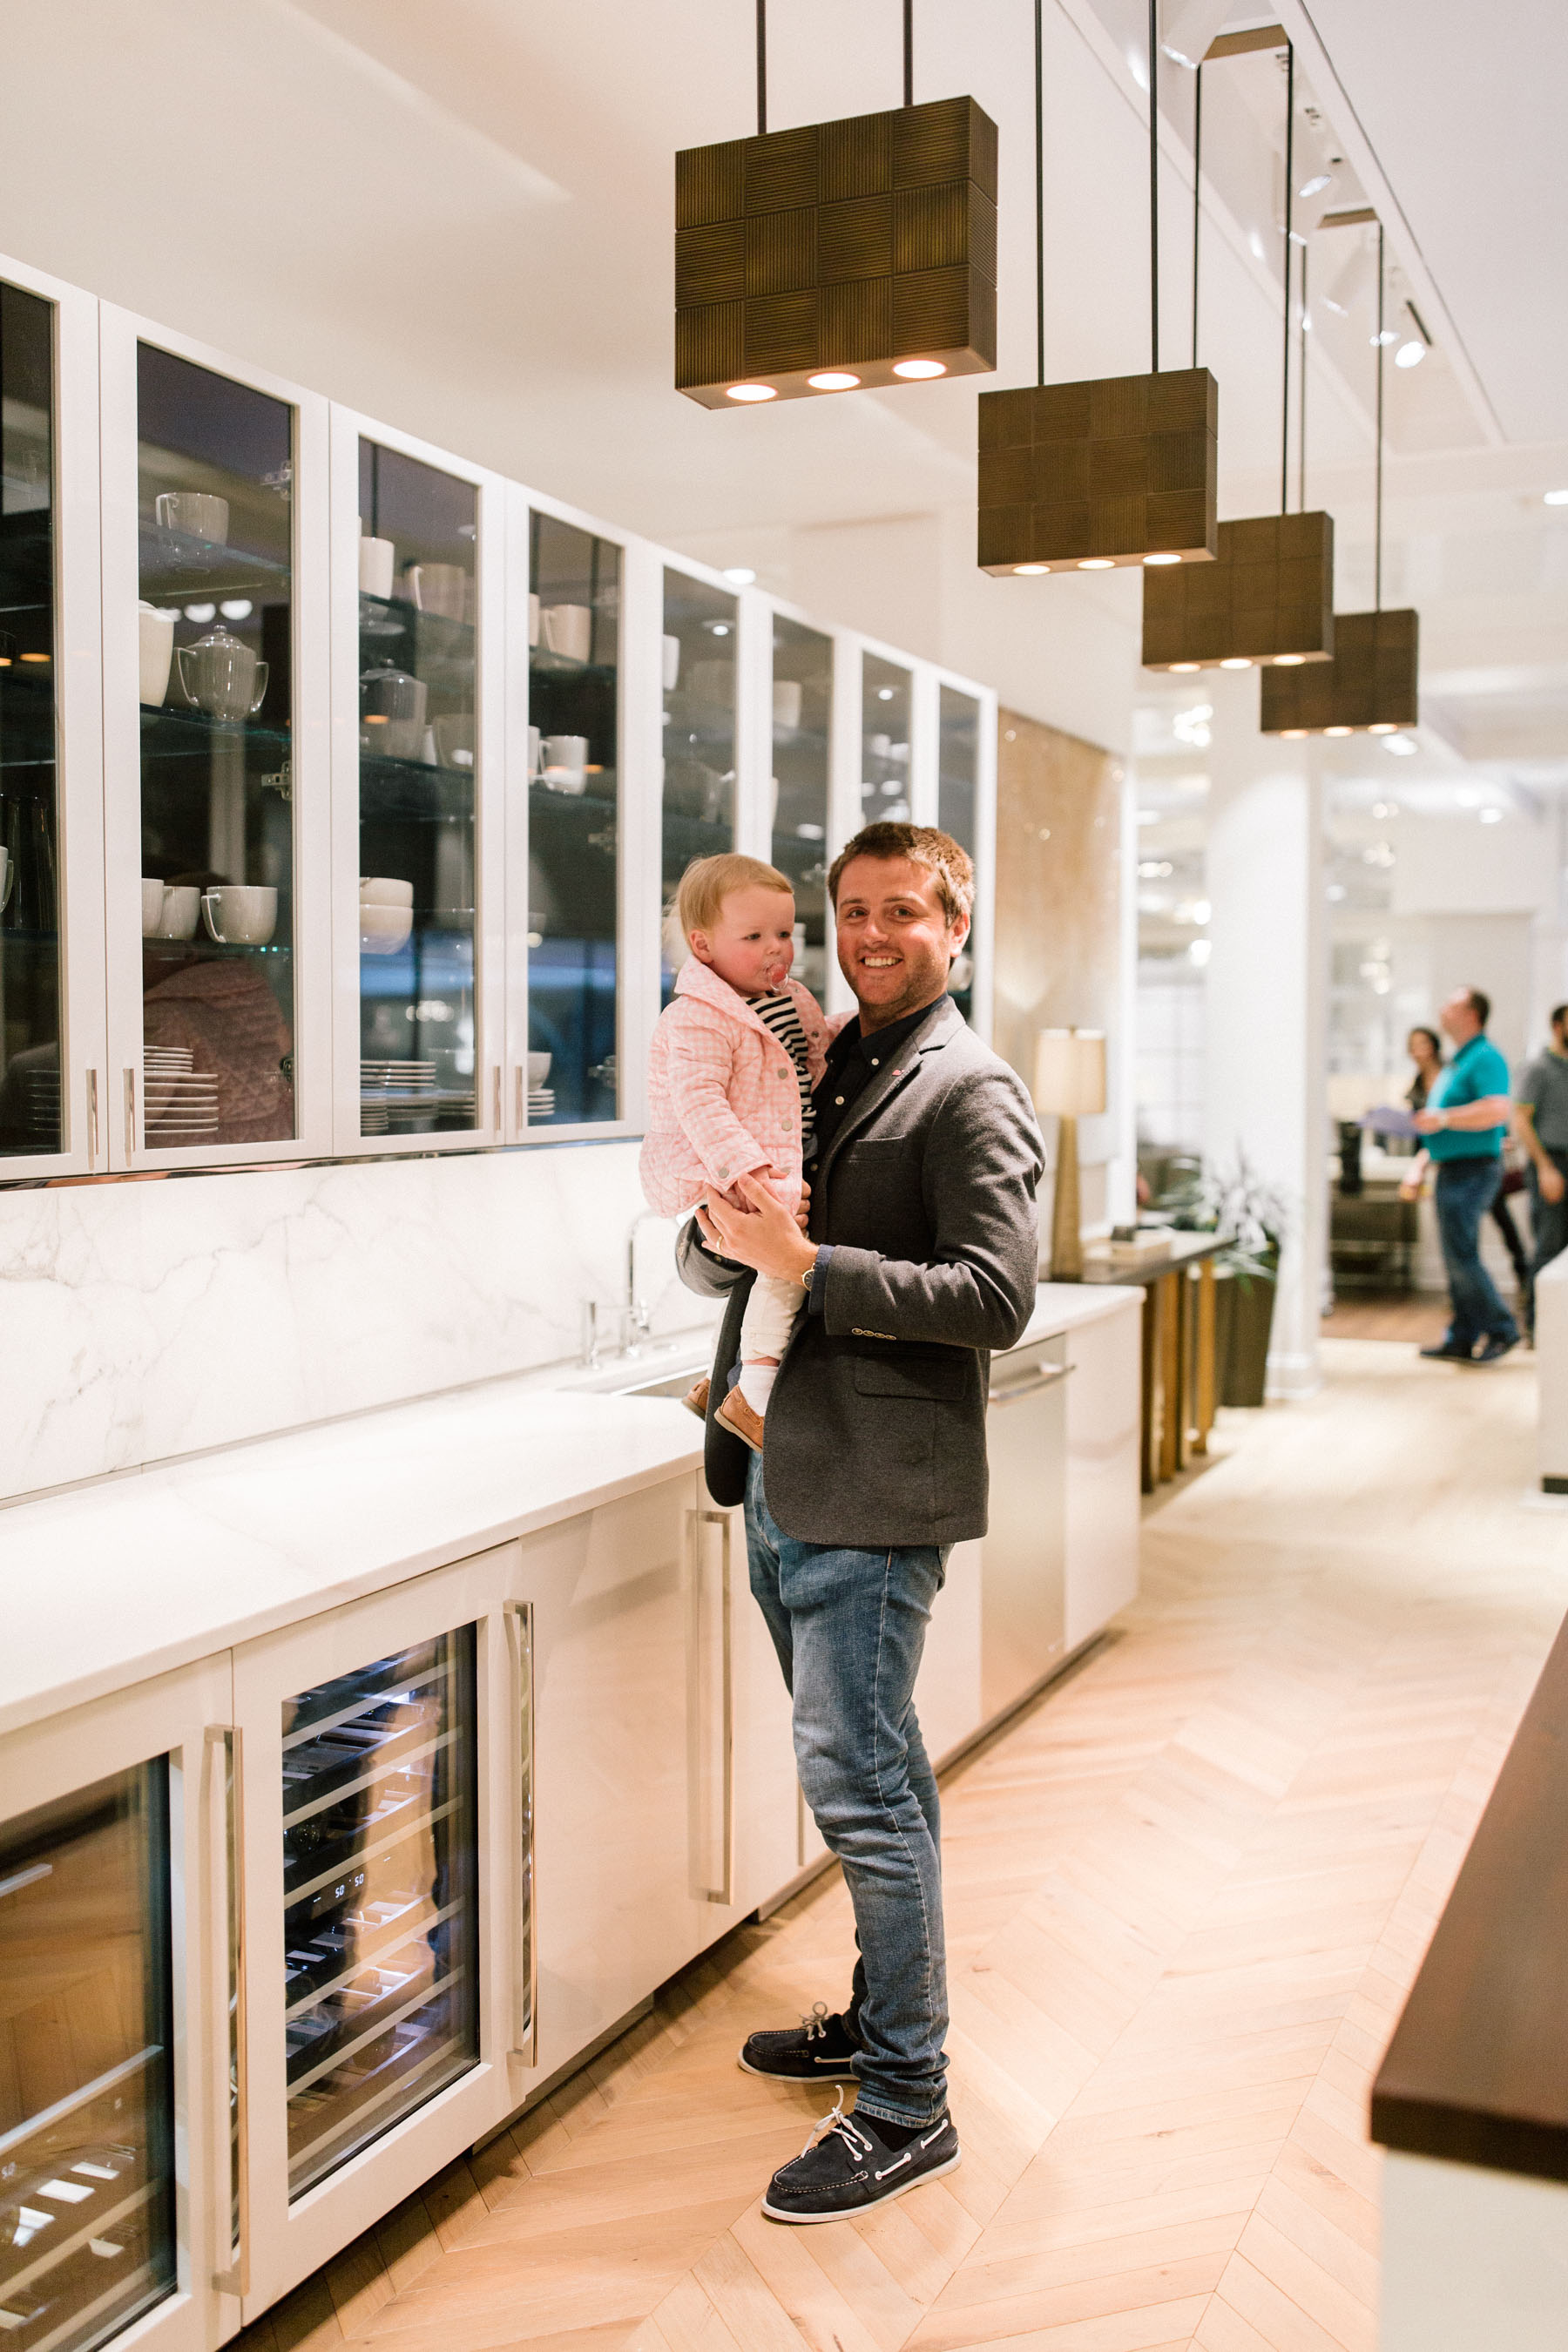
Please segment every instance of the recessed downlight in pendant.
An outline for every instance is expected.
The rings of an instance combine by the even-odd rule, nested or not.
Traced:
[[[1155,557],[1178,565],[1209,563],[1215,551],[1217,387],[1206,369],[1161,372],[1159,325],[1157,0],[1149,5],[1152,372],[1142,375],[1053,384],[1045,382],[1044,306],[1043,44],[1040,0],[1035,2],[1037,383],[1031,387],[980,394],[978,564],[994,577],[1142,565]]]
[[[1290,354],[1292,335],[1294,58],[1289,42],[1274,27],[1287,58],[1280,510],[1278,514],[1218,523],[1215,564],[1144,577],[1142,659],[1145,667],[1170,671],[1208,667],[1239,670],[1256,666],[1323,664],[1333,655],[1333,524],[1327,512],[1289,512]],[[1193,264],[1194,361],[1198,343],[1197,290],[1201,202],[1203,70],[1199,64],[1194,107]]]
[[[768,133],[766,124],[765,0],[757,0],[758,134],[676,154],[676,389],[713,410],[988,372],[995,368],[996,128],[970,97],[914,104],[912,91],[912,0],[904,0],[904,105],[896,110]]]
[[[1335,656],[1331,663],[1287,672],[1267,670],[1262,681],[1260,720],[1262,731],[1295,740],[1314,734],[1341,740],[1360,731],[1385,735],[1418,724],[1419,623],[1415,609],[1382,609],[1383,521],[1384,239],[1381,223],[1378,229],[1375,437],[1374,610],[1335,616]]]

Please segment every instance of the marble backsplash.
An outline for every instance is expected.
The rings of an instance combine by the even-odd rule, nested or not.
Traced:
[[[628,1237],[642,1211],[635,1140],[446,1157],[237,1171],[183,1179],[0,1192],[0,1498],[10,1498],[578,1356],[584,1301],[626,1299]],[[659,1333],[699,1326],[712,1317],[673,1276],[670,1225],[652,1219],[637,1226],[637,1286]]]

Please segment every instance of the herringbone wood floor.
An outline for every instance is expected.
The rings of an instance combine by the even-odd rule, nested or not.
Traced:
[[[1150,1507],[1142,1597],[1105,1646],[947,1785],[945,1825],[954,2109],[966,2150],[963,2169],[858,2223],[791,2231],[760,2219],[758,2192],[827,2101],[742,2075],[733,2056],[744,2031],[840,1995],[851,1957],[848,1906],[837,1874],[763,1927],[743,1931],[669,1988],[652,2016],[504,2139],[447,2172],[242,2337],[247,2352],[321,2352],[344,2342],[386,2352],[1358,2352],[1375,2344],[1378,2158],[1365,2139],[1366,2087],[1568,1598],[1568,1530],[1519,1507],[1529,1478],[1534,1373],[1521,1358],[1483,1373],[1421,1364],[1406,1346],[1342,1340],[1327,1347],[1328,1386],[1309,1404],[1223,1419],[1214,1463]]]

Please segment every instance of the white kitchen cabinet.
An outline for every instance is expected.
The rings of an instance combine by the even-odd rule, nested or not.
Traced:
[[[1121,1297],[1105,1314],[1079,1324],[1068,1334],[1068,1356],[1073,1369],[1066,1386],[1066,1565],[1065,1651],[1069,1655],[1101,1631],[1138,1591],[1141,1529],[1140,1433],[1142,1343],[1142,1293]]]
[[[233,1721],[227,1656],[177,1672],[0,1738],[0,2326],[16,2346],[91,2347],[134,2327],[137,2343],[163,2352],[204,2352],[237,2311],[229,2210],[229,1940],[226,1928],[226,1729]]]

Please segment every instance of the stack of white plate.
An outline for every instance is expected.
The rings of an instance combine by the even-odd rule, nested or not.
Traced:
[[[195,1072],[193,1049],[174,1047],[148,1047],[143,1055],[145,1130],[148,1148],[163,1149],[199,1144],[217,1139],[219,1129],[218,1080],[216,1072]]]
[[[34,1068],[23,1072],[24,1116],[27,1133],[35,1140],[58,1146],[60,1139],[61,1093],[58,1069]]]
[[[433,1060],[363,1059],[361,1066],[361,1133],[367,1136],[405,1129],[412,1123],[428,1124],[433,1118],[436,1089],[436,1066]]]
[[[530,1119],[546,1118],[553,1116],[555,1108],[555,1097],[553,1089],[547,1087],[529,1088],[527,1095],[527,1115]]]

